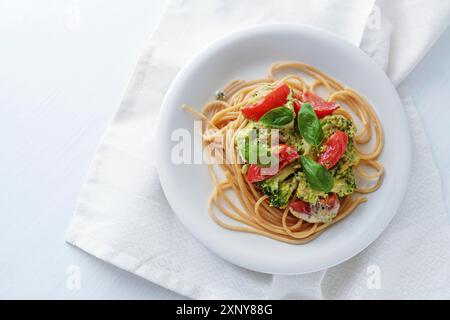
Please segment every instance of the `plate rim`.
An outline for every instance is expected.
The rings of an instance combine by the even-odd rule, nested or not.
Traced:
[[[364,55],[367,62],[380,71],[388,84],[395,93],[398,103],[401,108],[403,130],[405,130],[407,143],[406,147],[407,153],[404,158],[407,176],[400,192],[401,196],[398,200],[394,211],[378,225],[376,231],[372,231],[370,238],[363,243],[358,245],[353,251],[339,259],[334,263],[312,268],[306,268],[302,271],[282,272],[277,272],[269,271],[265,268],[251,267],[247,264],[236,261],[219,251],[212,245],[205,241],[186,218],[187,215],[180,214],[174,209],[170,199],[173,198],[168,191],[166,177],[162,174],[164,165],[163,157],[161,152],[155,154],[155,162],[158,175],[161,186],[171,208],[179,220],[188,231],[192,235],[214,254],[229,262],[249,270],[270,274],[289,275],[297,275],[320,271],[340,264],[357,255],[373,243],[384,231],[397,213],[405,196],[409,180],[411,167],[412,149],[410,131],[405,110],[401,99],[394,85],[383,70],[378,66],[374,60],[358,47],[354,45],[342,36],[330,32],[316,27],[302,24],[288,23],[271,23],[243,28],[227,34],[218,38],[202,48],[185,63],[171,82],[162,101],[156,123],[155,144],[157,150],[163,150],[160,145],[164,139],[161,138],[164,114],[168,112],[167,101],[190,66],[208,52],[225,42],[230,42],[244,36],[251,36],[252,33],[264,32],[266,30],[272,33],[276,28],[279,31],[296,31],[293,29],[303,29],[303,31],[315,34],[322,37],[341,41],[344,46],[350,47],[354,50],[358,51],[360,55]]]

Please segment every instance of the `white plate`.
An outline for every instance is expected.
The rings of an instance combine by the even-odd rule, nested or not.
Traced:
[[[298,274],[312,272],[336,265],[354,256],[375,240],[386,227],[395,214],[403,198],[408,181],[411,154],[409,132],[404,112],[397,92],[383,71],[360,49],[329,33],[308,27],[296,25],[277,24],[251,28],[227,36],[211,44],[192,59],[179,73],[169,88],[162,106],[157,129],[157,165],[162,187],[173,210],[189,231],[209,249],[224,259],[245,268],[266,273],[283,274]],[[328,229],[319,237],[306,245],[290,245],[257,235],[230,231],[222,228],[212,221],[207,212],[207,200],[213,188],[206,165],[175,165],[171,160],[171,149],[176,143],[171,140],[171,133],[178,128],[184,128],[193,133],[193,119],[191,115],[181,110],[180,106],[185,103],[199,108],[212,99],[215,91],[234,79],[254,79],[264,77],[270,65],[274,62],[283,60],[303,61],[325,72],[344,84],[356,89],[373,104],[382,122],[385,136],[385,146],[380,159],[386,170],[385,181],[379,190],[368,196],[369,200],[344,220]]]

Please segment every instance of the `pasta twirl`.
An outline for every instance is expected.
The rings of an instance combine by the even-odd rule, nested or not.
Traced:
[[[219,177],[217,170],[218,166],[212,164],[208,165],[212,180],[215,186],[209,198],[209,214],[215,222],[226,229],[257,234],[288,243],[297,244],[307,243],[318,236],[328,228],[346,217],[356,209],[359,205],[367,200],[363,195],[375,191],[381,186],[384,170],[378,159],[383,147],[383,133],[381,124],[372,106],[354,90],[344,86],[325,73],[306,64],[298,62],[280,62],[272,65],[269,69],[267,78],[249,81],[237,80],[232,81],[225,86],[219,96],[221,100],[217,100],[207,103],[199,113],[192,108],[186,107],[189,111],[194,112],[202,121],[204,125],[203,138],[204,146],[208,148],[219,136],[223,143],[222,152],[228,161],[219,165],[223,173],[224,178]],[[285,83],[295,92],[322,92],[326,92],[328,102],[334,102],[341,107],[334,112],[335,115],[340,115],[358,124],[358,129],[354,137],[354,147],[359,159],[354,168],[358,183],[354,193],[341,198],[338,214],[330,221],[311,223],[290,213],[289,207],[281,208],[271,206],[268,195],[262,193],[254,183],[249,182],[243,170],[243,165],[235,145],[236,136],[250,121],[239,111],[252,100],[257,92],[263,87],[275,83]],[[287,75],[280,77],[282,73]]]

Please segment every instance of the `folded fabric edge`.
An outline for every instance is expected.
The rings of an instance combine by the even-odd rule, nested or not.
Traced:
[[[412,72],[425,57],[428,53],[430,50],[446,31],[450,25],[450,20],[441,28],[443,29],[436,33],[427,46],[418,57],[415,62],[416,63],[411,64],[408,69],[404,70],[402,74],[392,80],[395,86],[400,86],[403,82]]]
[[[141,277],[165,288],[194,299],[225,299],[231,297],[222,297],[218,296],[204,288],[178,277],[174,278],[172,274],[159,270],[154,270],[146,266],[137,258],[115,249],[103,242],[86,235],[85,228],[81,228],[74,220],[69,225],[65,238],[66,242],[104,261]],[[166,14],[168,5],[167,4],[161,19],[149,38],[143,51],[145,55],[147,51],[147,47],[152,45],[153,36],[159,29]],[[108,128],[98,144],[98,148],[108,144],[107,140]],[[442,188],[442,179],[438,170],[438,177],[441,185],[439,186],[440,198],[443,199]],[[133,72],[126,90],[128,93],[128,88],[134,76]],[[440,35],[430,44],[430,48],[440,36]],[[404,79],[414,67],[414,66],[404,75]],[[94,152],[94,162],[96,157],[98,150]],[[122,100],[127,98],[126,93]],[[436,162],[433,154],[433,161]],[[91,172],[91,165],[88,172]],[[422,55],[425,56],[427,51]],[[137,65],[141,59],[139,58]],[[116,115],[117,109],[114,112]]]
[[[202,287],[183,279],[178,278],[174,279],[170,273],[159,270],[152,270],[144,265],[137,258],[115,249],[104,243],[87,235],[83,232],[83,228],[76,213],[80,213],[81,209],[77,204],[65,233],[64,238],[65,242],[86,252],[105,262],[113,265],[128,272],[135,274],[147,280],[174,292],[185,296],[192,299],[225,299],[229,297],[220,297]],[[151,54],[152,50],[154,34],[160,29],[171,6],[170,0],[165,7],[157,25],[149,36],[140,55],[137,60],[134,70],[129,79],[122,98],[117,107],[113,112],[111,120],[99,141],[95,150],[80,192],[76,199],[78,205],[83,197],[84,186],[94,170],[96,166],[98,156],[101,152],[101,149],[108,146],[109,129],[116,119],[116,115],[119,110],[124,100],[128,97],[127,93],[136,75],[140,70],[139,66],[143,61],[149,61],[149,59],[143,59],[144,56]]]
[[[447,218],[450,219],[449,214],[447,203],[445,200],[443,190],[443,183],[440,171],[436,161],[435,156],[430,144],[429,139],[427,132],[423,126],[421,118],[417,120],[420,121],[422,125],[425,136],[431,156],[435,170],[436,178],[438,179],[439,183],[437,187],[438,189],[438,195],[443,205],[447,215]],[[411,106],[410,107],[414,108],[417,112],[419,114],[417,107],[412,96],[409,92],[410,92],[409,87],[404,83],[402,83],[396,87],[396,89],[401,99],[403,105],[407,104]]]
[[[230,299],[230,297],[217,296],[216,294],[187,280],[178,277],[174,278],[172,274],[161,270],[151,269],[136,258],[123,252],[119,251],[104,243],[85,234],[77,228],[75,220],[69,227],[65,235],[65,242],[84,251],[107,263],[111,264],[121,269],[139,276],[149,281],[174,292],[185,296],[192,299]]]

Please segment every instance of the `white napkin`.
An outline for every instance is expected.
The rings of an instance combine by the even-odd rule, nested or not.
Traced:
[[[408,113],[413,145],[413,163],[409,188],[402,207],[388,228],[368,249],[344,263],[328,270],[300,276],[275,276],[248,271],[230,264],[211,253],[193,238],[178,221],[163,195],[153,163],[153,144],[151,132],[164,94],[176,73],[189,57],[206,44],[224,34],[244,26],[273,22],[292,22],[309,24],[326,29],[345,37],[355,45],[360,45],[383,66],[387,67],[388,73],[396,83],[400,83],[447,25],[450,9],[450,4],[447,0],[421,1],[378,1],[374,7],[374,1],[349,0],[317,1],[271,1],[171,0],[159,27],[150,40],[139,61],[129,87],[113,121],[106,131],[92,162],[86,182],[81,190],[76,211],[66,234],[66,241],[108,262],[186,296],[199,299],[324,298],[450,298],[450,228],[446,219],[440,186],[440,179],[419,117],[409,98],[404,98],[404,104]]]

